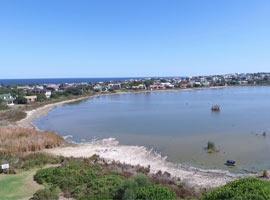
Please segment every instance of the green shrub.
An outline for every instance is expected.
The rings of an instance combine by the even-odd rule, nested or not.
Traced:
[[[57,188],[49,187],[51,188],[47,188],[43,189],[37,191],[30,200],[57,200],[59,199],[58,195],[59,197],[60,190]]]
[[[148,177],[143,174],[140,174],[138,175],[133,178],[135,183],[141,187],[149,186],[151,183],[148,178]]]
[[[8,109],[8,107],[6,103],[1,99],[0,100],[0,110],[4,110]]]
[[[123,180],[122,176],[113,174],[103,174],[102,170],[99,166],[95,165],[91,166],[81,161],[69,161],[65,166],[54,168],[50,168],[39,170],[34,177],[37,182],[41,184],[47,183],[59,187],[65,194],[69,194],[73,197],[80,199],[89,196],[105,199],[112,198],[116,190]]]
[[[124,181],[123,183],[118,189],[114,198],[114,199],[121,200],[164,200],[162,199],[171,200],[176,199],[176,197],[175,193],[171,191],[167,188],[159,185],[156,185],[150,182],[148,178],[144,175],[139,175],[131,179]]]
[[[34,180],[41,184],[48,184],[53,186],[51,187],[59,187],[66,197],[71,197],[77,199],[89,199],[93,200],[98,199],[113,199],[118,200],[139,199],[160,200],[167,199],[165,200],[175,199],[175,193],[171,191],[168,188],[153,184],[145,175],[140,175],[126,180],[123,176],[107,170],[96,164],[90,164],[89,162],[80,160],[71,160],[66,162],[63,166],[54,168],[48,168],[39,170],[34,177]]]
[[[60,163],[61,159],[60,157],[56,157],[48,154],[42,153],[33,153],[26,156],[21,159],[21,168],[26,169],[28,169],[27,170],[32,168],[45,166],[47,164],[56,164]]]
[[[43,102],[47,100],[47,98],[45,94],[37,94],[37,101],[39,102]]]
[[[24,98],[24,96],[19,96],[15,99],[15,103],[20,104],[27,104],[27,100],[28,99]]]
[[[202,200],[255,200],[266,200],[270,199],[270,182],[261,180],[254,178],[245,178],[247,179],[243,179],[237,180],[217,189],[216,189],[211,192],[205,194],[202,198]]]
[[[175,193],[174,193],[167,188],[157,185],[151,185],[153,186],[142,187],[138,188],[138,189],[136,192],[136,199],[141,200],[164,200],[164,199],[168,200],[172,200],[176,199],[176,197]]]

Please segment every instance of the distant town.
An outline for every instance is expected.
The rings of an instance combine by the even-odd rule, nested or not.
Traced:
[[[6,85],[0,85],[0,107],[2,110],[8,106],[12,106],[16,104],[30,104],[36,102],[47,102],[51,99],[57,99],[65,97],[88,95],[100,92],[101,93],[123,91],[144,91],[174,89],[201,88],[228,86],[243,86],[266,85],[270,85],[270,73],[243,73],[239,74],[235,74],[215,75],[203,76],[183,77],[137,78],[120,81],[74,83],[56,84],[52,83],[29,85],[14,85],[10,86]]]

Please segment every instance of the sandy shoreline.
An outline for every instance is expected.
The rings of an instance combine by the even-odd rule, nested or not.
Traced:
[[[119,145],[117,141],[113,139],[105,139],[98,142],[82,144],[78,144],[74,146],[56,148],[45,151],[55,155],[60,155],[70,157],[90,157],[95,154],[107,160],[108,162],[115,161],[132,165],[140,165],[146,167],[150,165],[150,169],[153,174],[160,170],[169,172],[173,176],[178,178],[190,186],[200,188],[210,188],[224,185],[229,182],[236,179],[239,176],[232,174],[227,171],[217,170],[204,170],[190,167],[188,168],[176,165],[166,161],[166,159],[142,146],[137,146]],[[163,92],[186,91],[205,89],[220,89],[225,87],[216,87],[212,88],[183,89],[148,91],[124,92],[92,95],[70,100],[49,104],[27,112],[27,117],[17,122],[17,126],[28,128],[38,128],[33,125],[33,120],[45,115],[54,108],[65,104],[106,95],[116,95],[134,93]]]
[[[16,121],[16,125],[21,127],[28,128],[33,128],[37,129],[37,127],[33,125],[33,121],[38,118],[43,116],[47,115],[49,111],[58,106],[83,100],[93,97],[94,96],[85,96],[83,97],[77,98],[75,99],[67,100],[59,102],[48,104],[32,110],[28,111],[26,111],[26,117],[23,119],[17,122]]]
[[[55,155],[59,155],[67,157],[82,157],[86,158],[95,155],[97,155],[105,159],[108,163],[114,161],[131,165],[135,166],[138,165],[145,167],[150,166],[150,173],[156,174],[159,170],[163,172],[168,172],[174,177],[178,178],[189,187],[200,189],[205,188],[209,189],[210,188],[221,186],[240,177],[240,175],[231,174],[227,171],[217,170],[204,170],[191,167],[183,167],[170,162],[166,161],[166,157],[163,157],[156,153],[142,146],[137,146],[121,145],[113,138],[110,138],[90,143],[79,144],[74,146],[70,146],[57,148],[46,150],[46,152]]]

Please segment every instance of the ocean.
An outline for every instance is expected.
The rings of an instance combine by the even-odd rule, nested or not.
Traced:
[[[136,77],[130,78],[132,77],[113,78],[114,77],[110,78],[59,78],[41,79],[0,79],[0,85],[6,85],[4,86],[11,85],[24,85],[49,84],[55,84],[74,83],[95,83],[100,82],[117,81],[121,81],[133,79],[137,79]]]

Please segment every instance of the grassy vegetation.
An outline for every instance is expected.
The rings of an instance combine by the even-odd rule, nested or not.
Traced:
[[[13,175],[0,175],[0,200],[13,200],[24,199],[28,199],[38,190],[43,188],[44,187],[36,183],[33,179],[34,174],[36,173],[36,169],[33,169],[29,171],[25,171],[21,173]]]
[[[64,140],[59,136],[53,133],[49,132],[38,132],[37,130],[17,127],[18,128],[14,128],[0,127],[0,153],[3,154],[14,154],[21,153],[38,151],[47,148],[51,148],[59,146],[63,144]]]
[[[43,197],[47,195],[48,199],[54,199],[50,198],[57,193],[57,197],[59,192],[60,191],[52,190],[43,190],[44,186],[41,185],[35,182],[33,178],[37,170],[47,166],[54,166],[61,163],[63,159],[62,157],[58,157],[52,156],[48,154],[42,153],[32,153],[28,154],[19,155],[9,154],[11,155],[4,154],[0,154],[0,163],[4,160],[9,162],[11,169],[9,171],[16,174],[0,174],[0,200],[30,199],[36,191],[37,193],[34,199],[44,199]]]
[[[1,99],[0,101],[0,111],[3,110],[7,110],[9,108],[5,103],[1,102]]]
[[[1,121],[4,122],[15,122],[20,120],[26,117],[26,113],[22,110],[18,108],[13,108],[15,109],[8,109],[4,111],[0,111],[0,123]]]
[[[106,200],[110,199],[115,200],[159,200],[190,199],[213,200],[263,200],[270,199],[270,182],[264,180],[253,178],[249,178],[238,180],[204,194],[200,199],[199,195],[192,194],[190,189],[184,188],[181,185],[171,184],[161,177],[160,181],[157,177],[141,174],[139,168],[129,168],[120,164],[105,164],[97,155],[87,159],[79,158],[71,158],[57,157],[42,153],[31,153],[19,157],[17,156],[2,157],[2,159],[9,160],[11,165],[18,174],[12,175],[0,175],[0,199],[25,199],[32,196],[32,200],[58,199],[60,194],[67,198],[99,200]],[[37,185],[34,181],[43,185]],[[41,168],[45,166],[50,168]],[[40,170],[36,171],[37,167]]]
[[[269,200],[270,198],[270,183],[269,181],[261,180],[254,178],[245,178],[247,179],[243,179],[237,180],[224,186],[214,190],[213,191],[208,193],[203,196],[202,200]]]
[[[89,160],[70,160],[60,167],[56,167],[39,170],[34,178],[38,183],[50,185],[52,189],[59,187],[64,194],[65,197],[69,198],[71,197],[77,199],[113,199],[122,200],[130,199],[151,200],[176,199],[176,194],[168,188],[158,184],[155,184],[148,179],[145,175],[139,175],[129,178],[96,164],[89,162]]]
[[[145,175],[140,174],[138,171],[143,171],[139,168],[123,168],[128,170],[122,172],[123,166],[116,164],[109,165],[105,163],[97,155],[87,159],[79,158],[71,158],[57,157],[42,153],[31,153],[22,155],[0,155],[1,160],[7,160],[10,164],[12,171],[18,174],[0,175],[0,198],[7,199],[21,199],[28,198],[32,196],[32,200],[58,199],[60,194],[66,197],[71,197],[75,199],[124,199],[148,199],[146,200],[176,199],[175,188],[171,187],[165,183],[161,184],[157,181]],[[33,180],[43,185],[41,190],[41,185],[37,187]],[[36,174],[36,169],[39,169]],[[178,192],[183,190],[181,188]],[[9,187],[3,187],[7,185]]]

